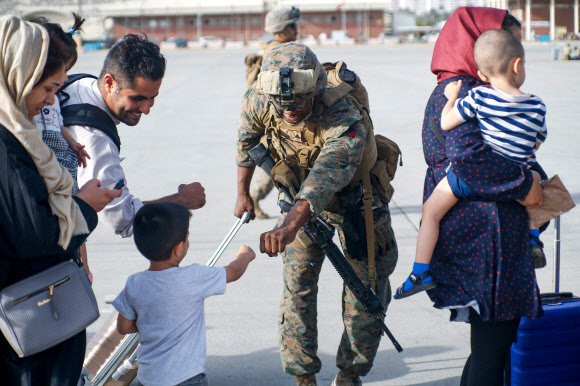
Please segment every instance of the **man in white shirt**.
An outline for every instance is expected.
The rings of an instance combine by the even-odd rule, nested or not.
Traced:
[[[107,55],[99,78],[85,77],[71,84],[64,89],[63,112],[64,121],[74,139],[83,145],[91,157],[85,168],[78,168],[78,181],[80,186],[94,178],[99,178],[103,187],[112,187],[119,181],[126,179],[121,163],[120,150],[121,143],[115,126],[122,122],[129,126],[137,126],[142,114],[148,114],[157,96],[164,76],[166,61],[159,51],[159,47],[142,36],[129,34],[113,46]],[[127,186],[123,186],[123,194],[108,205],[101,213],[101,219],[114,228],[116,234],[126,237],[132,236],[132,225],[136,212],[144,205],[155,202],[170,201],[180,203],[190,209],[200,209],[205,203],[205,191],[199,182],[179,185],[177,193],[151,201],[142,201],[130,194]],[[75,115],[71,120],[70,109],[75,109]],[[91,120],[86,117],[99,118]]]

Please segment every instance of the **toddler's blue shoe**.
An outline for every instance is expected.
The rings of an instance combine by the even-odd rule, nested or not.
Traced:
[[[436,287],[436,283],[432,279],[429,271],[428,270],[419,275],[418,275],[413,272],[410,274],[407,280],[413,285],[405,291],[405,283],[399,287],[396,291],[394,295],[394,299],[401,299],[413,295],[422,291],[425,291]]]

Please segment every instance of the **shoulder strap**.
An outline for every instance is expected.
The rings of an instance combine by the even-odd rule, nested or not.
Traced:
[[[437,125],[433,119],[430,119],[430,120],[429,124],[432,131],[441,146],[445,147],[445,145],[446,141],[444,136],[442,135],[441,130],[438,125]]]
[[[66,106],[61,109],[61,113],[63,117],[64,126],[78,125],[85,126],[89,126],[98,129],[108,136],[115,143],[120,153],[121,143],[120,138],[115,124],[108,114],[98,107],[87,103]]]
[[[89,78],[98,79],[97,77],[91,74],[84,73],[80,73],[78,74],[68,75],[68,78],[61,88],[61,90],[64,89],[73,83],[74,83],[79,80],[85,78]]]
[[[81,79],[85,78],[89,78],[98,79],[97,77],[91,74],[84,73],[80,73],[78,74],[68,75],[68,79],[67,80],[61,87],[58,91],[58,93],[62,96],[60,99],[60,105],[62,108],[62,105],[70,99],[70,96],[64,91],[67,87]]]
[[[332,87],[327,88],[320,98],[321,102],[327,107],[331,106],[335,103],[341,98],[347,96],[349,92],[354,89],[347,83],[341,83],[340,85]]]

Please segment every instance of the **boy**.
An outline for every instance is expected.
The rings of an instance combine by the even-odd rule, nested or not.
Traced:
[[[255,256],[253,250],[245,245],[240,248],[234,261],[225,267],[211,267],[194,264],[184,267],[179,267],[189,248],[188,233],[191,212],[179,203],[162,202],[146,205],[138,211],[134,220],[134,238],[137,248],[150,262],[149,270],[130,275],[125,287],[112,304],[118,312],[117,329],[122,334],[139,332],[140,343],[138,381],[144,385],[207,385],[207,378],[204,372],[206,348],[204,309],[204,299],[210,296],[224,294],[227,283],[239,279]]]
[[[477,117],[484,141],[495,152],[513,162],[525,165],[529,167],[535,163],[535,152],[546,138],[547,132],[545,121],[546,108],[541,99],[534,95],[524,93],[519,89],[525,81],[524,52],[522,44],[511,32],[497,29],[484,32],[477,40],[474,49],[475,60],[477,64],[479,78],[490,85],[476,87],[470,90],[466,98],[458,99],[462,81],[448,83],[444,92],[448,100],[442,111],[441,129],[448,131],[470,119]],[[476,193],[455,175],[450,166],[446,177],[442,179],[423,206],[422,221],[419,233],[413,271],[403,285],[398,288],[393,298],[398,299],[435,287],[428,269],[439,234],[439,222],[443,217],[459,200],[478,197]],[[545,257],[542,250],[538,229],[530,229],[530,241],[535,267],[545,267]],[[540,177],[534,171],[534,178]]]

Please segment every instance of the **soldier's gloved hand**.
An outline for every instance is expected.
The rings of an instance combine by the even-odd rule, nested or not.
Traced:
[[[391,243],[390,238],[390,231],[388,226],[385,221],[380,221],[374,225],[375,233],[375,240],[376,252],[377,256],[381,256],[387,253]]]
[[[299,190],[301,185],[298,179],[294,173],[290,168],[285,160],[279,160],[275,165],[270,172],[270,176],[274,181],[279,183],[288,188],[291,195],[295,197]]]
[[[343,232],[345,240],[346,248],[350,257],[355,260],[361,260],[366,259],[368,254],[364,218],[361,212],[360,206],[357,205],[351,208],[347,208],[345,211],[343,223]]]

